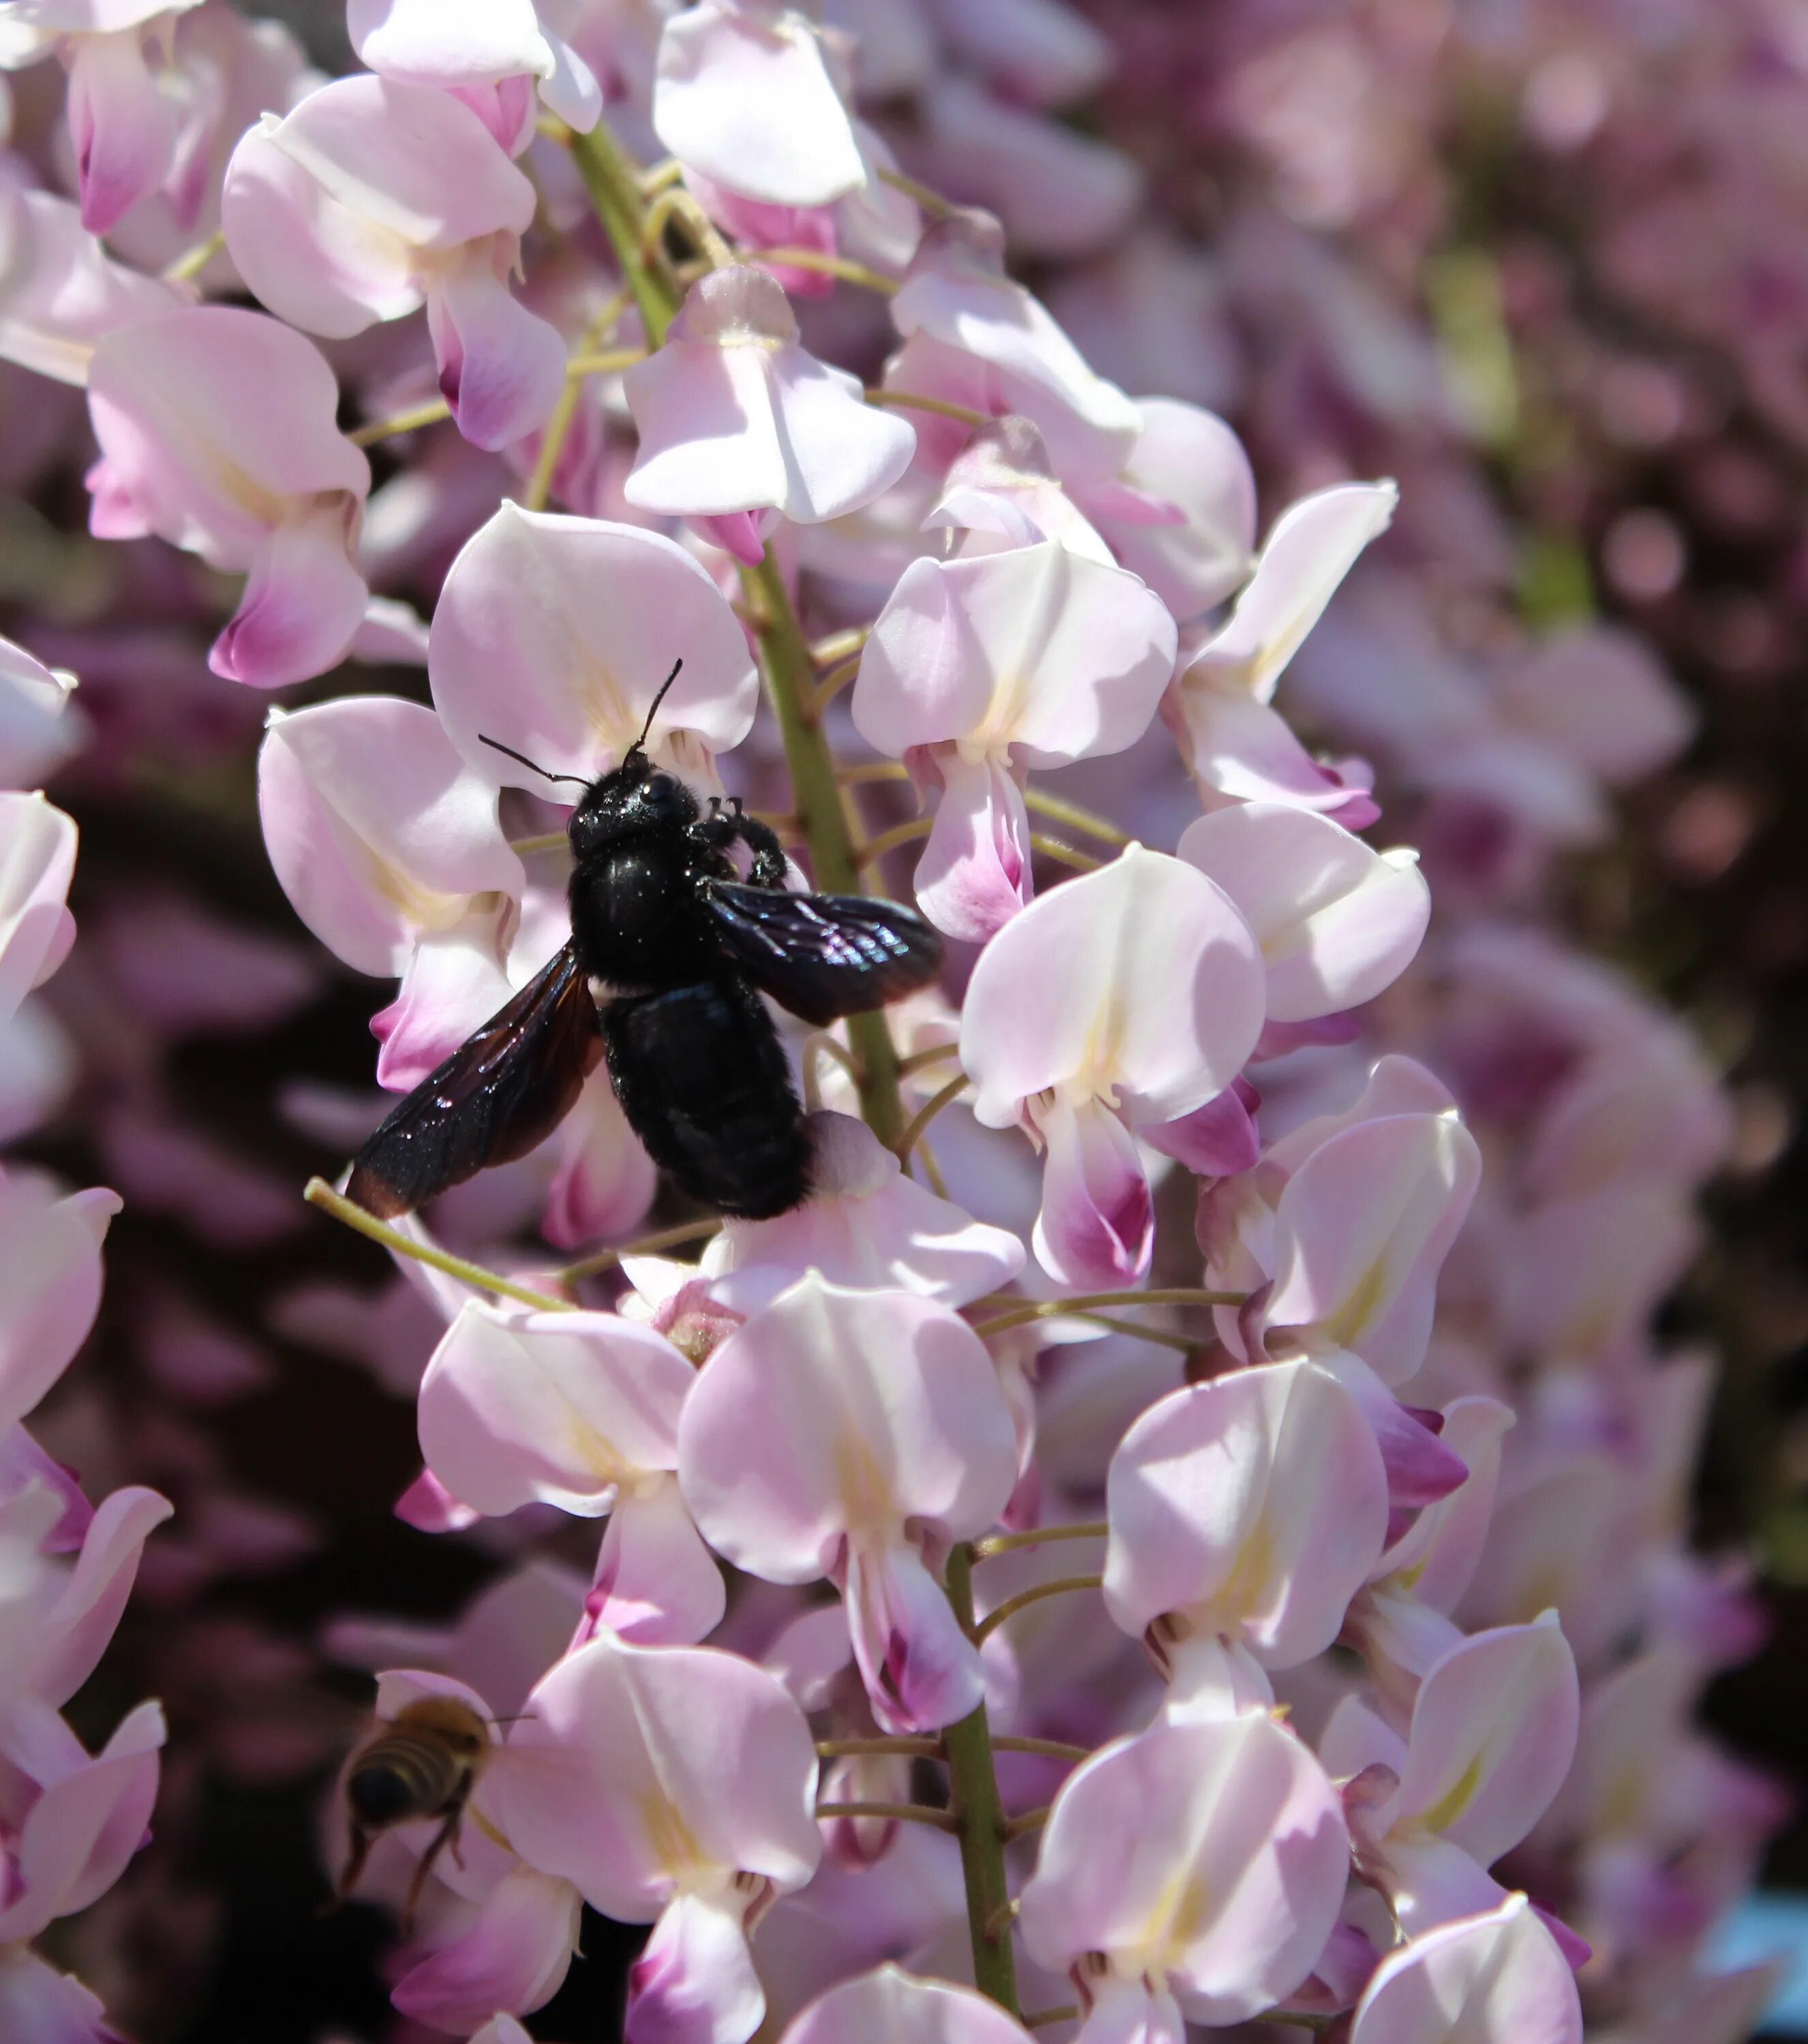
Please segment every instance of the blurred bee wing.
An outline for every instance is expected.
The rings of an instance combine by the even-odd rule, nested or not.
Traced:
[[[552,1132],[571,1108],[600,1047],[596,1006],[573,945],[567,944],[538,975],[398,1105],[359,1151],[347,1189],[347,1197],[383,1218],[407,1212],[486,1166],[522,1157]]]
[[[797,893],[710,879],[699,889],[725,951],[760,989],[799,1017],[820,1027],[844,1016],[876,1009],[927,983],[940,969],[943,951],[939,936],[918,914],[898,903],[860,897]]]

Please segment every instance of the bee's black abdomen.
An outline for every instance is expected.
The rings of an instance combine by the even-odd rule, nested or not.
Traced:
[[[628,1119],[652,1158],[691,1197],[734,1217],[766,1218],[797,1206],[809,1191],[809,1147],[802,1112],[773,1024],[756,994],[745,983],[726,977],[667,990],[612,1000],[601,1011],[605,1050],[614,1088]]]
[[[348,1799],[357,1819],[373,1828],[390,1825],[418,1811],[417,1788],[407,1776],[388,1765],[364,1765],[352,1773],[347,1784]]]

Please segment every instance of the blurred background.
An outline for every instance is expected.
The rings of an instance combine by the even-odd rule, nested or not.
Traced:
[[[1626,628],[1685,690],[1698,728],[1681,758],[1620,798],[1614,829],[1559,846],[1533,882],[1571,931],[1683,1012],[1733,1089],[1733,1160],[1708,1193],[1708,1246],[1663,1312],[1666,1337],[1711,1343],[1724,1366],[1698,1494],[1701,1545],[1755,1558],[1769,1637],[1708,1699],[1715,1730],[1808,1804],[1808,5],[1750,0],[1091,0],[1066,94],[1017,60],[1048,28],[1031,0],[829,0],[827,17],[865,35],[862,101],[916,175],[1003,216],[1021,271],[1106,375],[1220,410],[1252,450],[1266,511],[1340,476],[1397,476],[1400,518],[1329,618],[1323,659],[1435,658],[1482,668],[1529,632],[1602,621]],[[142,1693],[165,1698],[172,1730],[156,1841],[113,1896],[66,1931],[66,1957],[147,2044],[287,2044],[392,2036],[374,1911],[322,1918],[318,1808],[369,1691],[321,1642],[348,1612],[444,1627],[493,1574],[482,1540],[429,1540],[390,1508],[419,1469],[408,1393],[434,1325],[375,1252],[301,1206],[300,1184],[343,1160],[371,1108],[371,985],[344,975],[298,928],[264,858],[252,773],[265,702],[207,674],[202,654],[219,606],[206,570],[157,544],[88,541],[81,394],[0,366],[0,628],[78,674],[91,740],[49,783],[84,834],[74,904],[84,939],[47,994],[57,1032],[34,1055],[67,1068],[67,1104],[23,1148],[77,1181],[119,1188],[102,1324],[44,1435],[97,1489],[130,1477],[175,1499],[113,1653],[80,1704],[102,1731]],[[412,532],[387,584],[429,613],[448,548],[512,480],[502,462],[437,441],[462,524]],[[1435,889],[1499,885],[1502,846],[1450,842],[1436,802],[1387,779],[1380,790],[1398,836],[1424,846]],[[607,2035],[628,1933],[590,1922],[586,1965],[535,2027],[551,2038]],[[17,77],[14,146],[36,158],[60,82],[42,71]],[[275,7],[327,69],[349,61],[336,6]],[[1808,1892],[1808,1823],[1793,1820],[1771,1850],[1767,1885]],[[1402,640],[1360,636],[1382,603]],[[356,682],[420,693],[417,671]]]

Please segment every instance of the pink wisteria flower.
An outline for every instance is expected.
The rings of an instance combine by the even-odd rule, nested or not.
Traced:
[[[908,762],[919,782],[940,785],[942,798],[914,882],[922,909],[948,935],[978,943],[993,935],[1024,905],[1031,890],[1029,823],[1019,778],[1029,770],[1122,751],[1136,742],[1153,717],[1172,670],[1177,633],[1167,609],[1137,579],[1051,540],[967,561],[915,561],[897,582],[863,654],[852,707],[857,729],[875,749]]]
[[[97,235],[111,229],[136,204],[160,188],[175,166],[179,136],[177,109],[160,88],[159,75],[170,60],[169,39],[177,16],[201,0],[7,0],[0,8],[0,69],[13,70],[54,53],[60,56],[69,73],[67,115],[81,193],[83,225]]]
[[[641,732],[657,692],[677,660],[684,663],[648,740],[649,755],[667,767],[703,779],[713,776],[715,754],[738,744],[751,728],[759,688],[756,670],[740,622],[705,568],[671,540],[631,524],[531,513],[506,503],[466,544],[448,571],[435,617],[429,664],[435,705],[448,733],[473,770],[491,782],[548,794],[547,782],[481,741],[491,736],[552,771],[593,778],[618,763]]]
[[[608,1517],[587,1608],[588,1624],[646,1644],[692,1643],[712,1632],[726,1608],[722,1577],[687,1513],[676,1479],[679,1417],[697,1379],[694,1366],[662,1335],[614,1314],[498,1312],[474,1302],[466,1304],[435,1351],[420,1387],[419,1432],[426,1466],[452,1497],[483,1514],[506,1514],[537,1500],[582,1517]]]
[[[1388,524],[1398,496],[1392,482],[1339,485],[1300,500],[1278,520],[1228,618],[1177,676],[1167,711],[1209,808],[1229,801],[1275,801],[1321,812],[1356,830],[1379,813],[1364,785],[1312,759],[1271,705],[1278,681],[1361,551]]]
[[[1139,2036],[1158,2044],[1183,2044],[1187,2021],[1225,2026],[1271,2008],[1298,1988],[1325,1946],[1342,1902],[1348,1871],[1348,1840],[1336,1792],[1309,1750],[1270,1716],[1256,1714],[1209,1722],[1159,1725],[1103,1748],[1069,1777],[1054,1800],[1033,1875],[1021,1896],[1020,1919],[1028,1948],[1044,1966],[1071,1974],[1087,2014],[1079,2034],[1091,2044]]]
[[[856,1661],[879,1722],[900,1732],[935,1728],[965,1716],[983,1697],[980,1660],[931,1571],[928,1557],[990,1527],[1002,1513],[1017,1478],[1018,1448],[1010,1409],[985,1345],[950,1308],[909,1293],[847,1290],[811,1274],[752,1317],[716,1350],[683,1410],[678,1466],[684,1498],[710,1544],[738,1566],[774,1581],[803,1583],[830,1577],[844,1593]]]
[[[1345,1795],[1360,1865],[1384,1892],[1407,1934],[1494,1908],[1503,1897],[1486,1870],[1527,1835],[1549,1804],[1568,1771],[1577,1738],[1579,1697],[1575,1663],[1553,1612],[1529,1625],[1497,1628],[1459,1641],[1428,1670],[1418,1689],[1404,1739],[1353,1698],[1341,1705],[1321,1742],[1327,1766],[1349,1782]]]
[[[748,1946],[748,1933],[775,1895],[802,1885],[816,1869],[822,1845],[814,1815],[817,1762],[806,1718],[779,1679],[734,1655],[708,1648],[633,1646],[604,1632],[557,1664],[533,1690],[496,1777],[498,1814],[510,1840],[528,1865],[571,1883],[594,1908],[623,1922],[654,1923],[651,1940],[631,1972],[625,2034],[635,2044],[695,2037],[741,2044],[759,2027],[766,2001]]]
[[[663,347],[626,373],[622,386],[639,435],[639,453],[622,490],[628,503],[646,511],[694,518],[708,536],[745,562],[764,558],[758,513],[767,509],[806,524],[837,518],[872,502],[900,478],[915,454],[916,435],[907,420],[865,403],[857,379],[821,363],[799,345],[796,321],[783,290],[761,270],[738,266],[711,271],[692,286]]]
[[[240,144],[225,177],[221,214],[229,248],[244,279],[267,308],[298,328],[339,339],[425,307],[443,392],[464,436],[480,448],[500,448],[542,425],[564,385],[565,347],[557,330],[517,302],[507,284],[536,206],[534,189],[471,110],[434,87],[370,76],[338,80],[310,94],[286,117],[268,117]]]
[[[1379,1559],[1388,1525],[1387,1482],[1379,1451],[1358,1402],[1334,1377],[1308,1362],[1260,1366],[1175,1393],[1148,1408],[1129,1431],[1112,1459],[1106,1485],[1110,1534],[1103,1582],[1107,1608],[1127,1632],[1147,1640],[1170,1677],[1168,1716],[1213,1716],[1272,1706],[1264,1669],[1291,1668],[1321,1653],[1338,1637],[1349,1604]]]
[[[200,306],[135,320],[104,335],[95,347],[88,375],[89,409],[102,457],[90,472],[90,528],[98,538],[129,540],[154,532],[225,571],[248,575],[237,613],[210,650],[209,665],[225,678],[274,688],[323,672],[344,656],[364,615],[369,593],[352,554],[371,478],[367,460],[337,428],[338,385],[313,344],[275,320],[233,307]]]
[[[411,84],[440,87],[472,108],[511,155],[524,147],[532,132],[536,96],[573,129],[586,132],[594,126],[602,106],[602,87],[585,59],[566,37],[582,10],[563,0],[347,0],[346,29],[361,61],[381,76]]]
[[[1356,2009],[1351,2031],[1352,2044],[1579,2044],[1583,2029],[1579,1997],[1570,1966],[1552,1936],[1521,1895],[1514,1895],[1490,1912],[1451,1923],[1398,1949],[1376,1972]]]
[[[180,309],[190,302],[181,288],[136,271],[109,256],[99,239],[84,225],[77,207],[47,191],[26,190],[17,194],[12,246],[0,267],[0,357],[70,385],[85,384],[94,346],[105,334],[137,319]]]
[[[57,970],[74,941],[76,928],[65,903],[75,869],[78,833],[73,820],[42,796],[0,791],[0,1020],[10,1017],[29,993]]]
[[[266,847],[276,874],[302,920],[340,957],[359,971],[401,978],[397,1000],[372,1021],[381,1044],[379,1082],[403,1089],[417,1083],[506,1000],[511,989],[506,965],[526,882],[522,865],[498,828],[495,787],[466,764],[429,709],[396,697],[344,697],[291,713],[273,712],[260,759],[260,805]]]
[[[660,37],[652,112],[659,140],[680,163],[730,191],[769,205],[810,207],[824,206],[858,189],[866,182],[867,171],[820,32],[803,12],[775,0],[703,0],[672,20]]]
[[[1067,883],[1022,911],[991,942],[974,972],[963,1015],[960,1057],[976,1089],[975,1115],[991,1128],[1021,1126],[1044,1151],[1042,1206],[1034,1230],[1035,1253],[1052,1276],[1078,1289],[1133,1283],[1147,1272],[1152,1250],[1153,1207],[1136,1134],[1177,1124],[1229,1088],[1255,1046],[1262,1024],[1264,974],[1254,936],[1225,895],[1193,867],[1133,845],[1102,870]]]

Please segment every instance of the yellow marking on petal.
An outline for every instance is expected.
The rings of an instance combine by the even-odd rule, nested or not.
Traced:
[[[1160,1926],[1151,1940],[1152,1972],[1159,1976],[1182,1968],[1189,1949],[1198,1942],[1210,1922],[1214,1900],[1200,1872],[1196,1867],[1187,1867],[1175,1873],[1162,1892],[1149,1919],[1152,1926]]]
[[[1264,1507],[1240,1543],[1234,1565],[1211,1601],[1214,1612],[1224,1620],[1242,1623],[1252,1614],[1273,1572],[1275,1536]]]
[[[1452,1786],[1435,1805],[1419,1815],[1414,1821],[1416,1827],[1434,1832],[1442,1832],[1460,1815],[1473,1798],[1482,1777],[1485,1757],[1478,1752]]]
[[[640,1812],[644,1829],[661,1869],[667,1874],[682,1878],[683,1873],[712,1866],[675,1805],[656,1788],[640,1797]]]
[[[1321,1324],[1326,1334],[1340,1347],[1354,1348],[1361,1334],[1375,1316],[1385,1296],[1391,1276],[1385,1254],[1371,1263],[1350,1291],[1337,1312]]]

